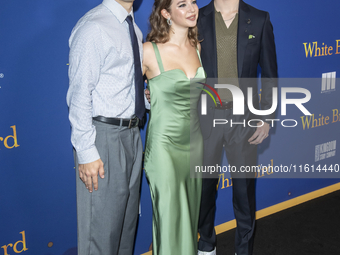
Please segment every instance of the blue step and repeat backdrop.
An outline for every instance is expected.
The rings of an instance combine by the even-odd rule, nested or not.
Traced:
[[[100,3],[100,0],[35,0],[31,1],[17,0],[1,0],[0,5],[0,169],[1,176],[0,195],[0,254],[75,255],[77,243],[75,177],[67,107],[65,98],[68,87],[68,39],[71,31],[77,20],[89,10]],[[274,28],[278,59],[279,75],[283,78],[313,78],[309,82],[304,79],[300,84],[294,79],[294,87],[299,86],[308,89],[311,93],[311,99],[305,106],[312,115],[307,117],[295,106],[287,106],[287,116],[278,115],[278,119],[296,119],[296,127],[287,128],[283,125],[291,125],[295,122],[276,122],[270,136],[259,148],[259,164],[295,168],[299,171],[303,169],[303,175],[298,178],[278,172],[260,174],[257,183],[257,211],[340,182],[335,173],[339,163],[336,144],[340,139],[340,123],[339,82],[336,78],[340,73],[340,31],[338,25],[340,2],[336,0],[290,0],[282,1],[260,0],[249,0],[248,3],[260,9],[269,11]],[[152,212],[149,188],[143,175],[141,195],[141,210],[136,241],[135,254],[147,253],[152,240],[151,229],[151,218]],[[216,217],[216,226],[234,218],[232,210],[230,181],[227,176],[221,176],[218,200],[218,209]],[[148,30],[148,18],[153,4],[151,0],[135,0],[136,21],[146,37]],[[305,174],[307,163],[311,172],[319,166],[324,169],[323,178],[316,178],[311,174]],[[201,7],[207,4],[209,0],[199,0],[197,4]],[[284,79],[280,83],[281,87],[289,86],[290,82]],[[142,130],[143,142],[146,130]],[[329,176],[331,166],[335,169]]]

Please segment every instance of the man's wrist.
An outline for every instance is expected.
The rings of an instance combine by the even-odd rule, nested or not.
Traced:
[[[77,151],[77,156],[79,165],[80,164],[85,164],[93,162],[99,159],[100,159],[100,157],[97,149],[94,145],[92,148],[85,150],[81,151]]]

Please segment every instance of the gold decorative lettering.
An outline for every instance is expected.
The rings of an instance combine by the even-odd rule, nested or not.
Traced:
[[[217,190],[220,182],[220,180],[222,180],[221,185],[221,189],[227,188],[232,186],[232,179],[230,178],[231,179],[227,178],[224,178],[224,173],[223,173],[219,175],[219,181],[218,179]],[[225,181],[226,183],[228,185],[225,185]]]
[[[303,129],[304,131],[307,126],[307,129],[309,129],[312,118],[313,117],[314,119],[314,114],[313,114],[309,116],[301,116],[302,123]]]
[[[329,121],[329,116],[326,116],[325,119],[325,124],[328,125],[329,124],[328,119]]]
[[[19,147],[21,145],[18,145],[17,139],[16,126],[14,125],[10,127],[13,129],[13,135],[11,135],[7,136],[4,140],[4,146],[9,149],[11,149],[15,147]],[[14,141],[13,146],[9,146],[8,144],[8,140],[9,138],[13,138]]]
[[[25,231],[23,231],[19,233],[22,235],[22,240],[17,241],[14,245],[13,248],[14,252],[16,253],[20,253],[24,251],[26,251],[29,249],[27,248],[26,247],[26,242],[25,235]],[[21,250],[19,252],[17,249],[17,245],[20,243],[22,243],[22,247],[23,246]]]
[[[313,42],[313,47],[311,47],[311,43],[308,43],[308,47],[307,48],[307,43],[303,43],[304,45],[306,56],[307,59],[309,55],[309,57],[312,57],[313,56],[314,48],[315,44],[317,47],[317,42]]]
[[[338,109],[334,109],[332,110],[333,114],[333,119],[332,123],[334,123],[338,121],[339,119],[339,114]]]
[[[340,40],[336,40],[336,53],[334,54],[340,54],[340,50],[339,52],[340,46]]]
[[[1,249],[2,247],[4,251],[4,255],[9,255],[7,252],[7,250],[8,246],[13,247],[13,245],[11,242],[10,244],[2,246]]]

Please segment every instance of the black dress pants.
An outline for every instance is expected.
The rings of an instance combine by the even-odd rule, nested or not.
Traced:
[[[257,162],[257,146],[249,144],[248,139],[252,136],[256,129],[255,127],[249,127],[247,122],[250,114],[247,110],[245,115],[239,116],[232,116],[232,109],[228,110],[221,110],[215,109],[215,119],[224,119],[228,120],[228,124],[220,124],[213,127],[209,137],[204,140],[204,157],[203,162],[204,166],[212,166],[221,165],[221,157],[224,146],[229,165],[234,167],[238,171],[245,166],[255,166]],[[233,206],[235,217],[237,224],[235,238],[235,252],[239,255],[251,255],[253,248],[255,217],[255,173],[237,172],[231,173],[233,193]],[[201,251],[212,251],[216,245],[216,234],[214,229],[214,225],[216,206],[216,200],[218,176],[212,178],[204,178],[202,185],[202,192],[199,223],[199,227],[200,238],[198,248]],[[250,125],[256,125],[254,121]],[[231,127],[231,120],[234,122]]]

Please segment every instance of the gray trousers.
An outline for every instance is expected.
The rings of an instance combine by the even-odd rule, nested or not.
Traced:
[[[96,139],[95,143],[100,156],[104,164],[105,176],[104,180],[98,177],[99,183],[98,190],[91,193],[87,190],[84,184],[79,177],[77,157],[75,157],[76,172],[77,206],[78,240],[78,255],[132,255],[138,215],[139,206],[140,186],[142,159],[142,144],[138,127],[130,129],[126,127],[121,127],[94,121],[92,122],[96,127]]]

